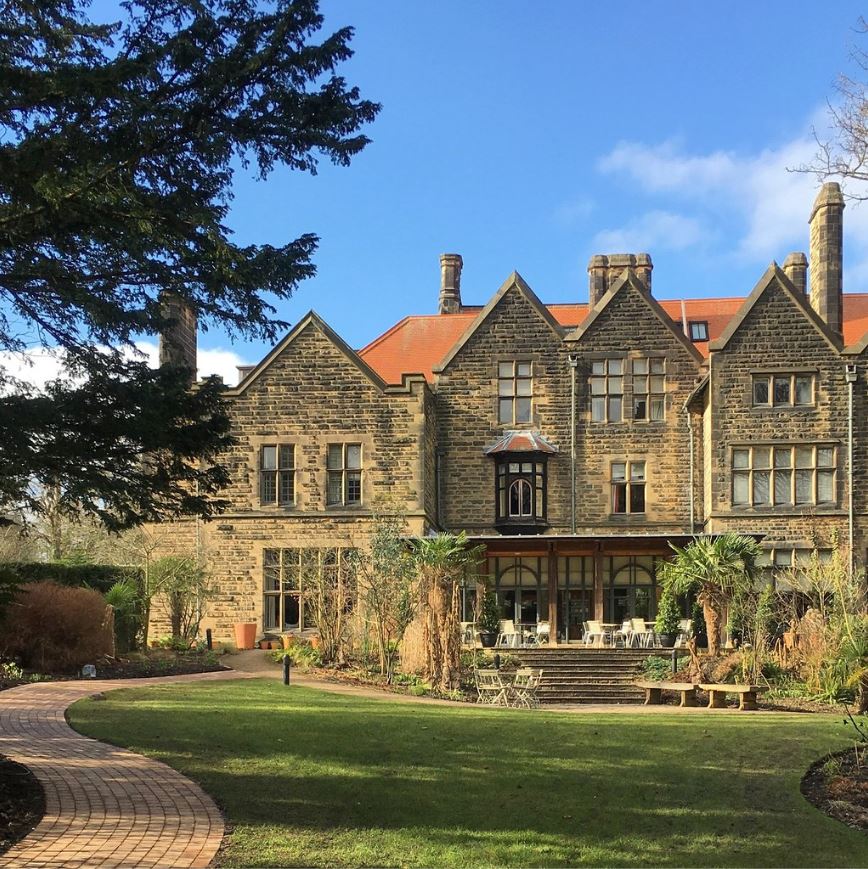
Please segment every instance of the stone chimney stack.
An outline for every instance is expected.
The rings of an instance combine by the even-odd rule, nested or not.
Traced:
[[[843,254],[843,212],[845,204],[839,183],[829,182],[823,185],[815,201],[809,222],[810,228],[810,303],[817,313],[833,331],[841,335],[843,322],[843,291],[842,276]]]
[[[446,253],[440,255],[441,273],[441,281],[439,299],[439,314],[459,313],[461,309],[461,299],[460,284],[463,261],[461,255]]]
[[[647,292],[651,293],[651,280],[653,265],[650,255],[646,253],[624,254],[596,255],[591,257],[588,267],[589,281],[589,303],[591,307],[595,306],[610,288],[621,276],[625,270],[630,271],[638,280]]]
[[[159,338],[159,366],[182,366],[190,370],[190,382],[196,381],[197,365],[197,315],[192,305],[173,294],[164,293],[161,300],[163,314],[171,321]]]
[[[806,255],[801,252],[793,252],[788,255],[783,264],[783,270],[798,291],[804,295],[807,291],[807,275],[808,263]]]

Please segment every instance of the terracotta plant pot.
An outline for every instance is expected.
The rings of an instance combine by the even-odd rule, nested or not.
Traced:
[[[282,645],[284,649],[288,649],[295,644],[296,639],[294,635],[288,634],[284,634],[282,637]]]
[[[257,628],[257,622],[248,622],[246,623],[234,623],[234,629],[236,648],[240,650],[254,649],[255,645]]]

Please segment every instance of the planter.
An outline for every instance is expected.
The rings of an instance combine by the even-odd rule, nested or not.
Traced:
[[[657,635],[659,643],[662,648],[674,648],[675,643],[677,636],[677,634],[661,633]]]
[[[283,634],[281,640],[282,638],[282,645],[283,649],[288,649],[295,644],[296,640],[295,636],[291,634]]]
[[[257,622],[247,622],[245,623],[234,623],[235,642],[237,650],[244,650],[253,649],[255,645],[257,629]]]
[[[481,632],[479,634],[480,641],[483,648],[492,648],[495,646],[497,638],[497,633]]]

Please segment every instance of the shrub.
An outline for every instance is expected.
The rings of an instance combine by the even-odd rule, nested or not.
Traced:
[[[128,652],[135,647],[137,633],[141,625],[140,599],[137,587],[128,580],[120,580],[112,585],[105,594],[105,601],[114,609],[114,628],[116,647],[118,652]]]
[[[671,672],[671,660],[660,656],[650,656],[643,662],[644,676],[649,681],[666,681],[670,678]]]
[[[25,667],[56,672],[71,672],[86,663],[92,663],[111,651],[112,641],[105,602],[101,594],[91,589],[64,587],[51,582],[30,583],[19,591],[9,606],[3,624],[2,641],[4,654],[20,659]]]
[[[323,662],[321,651],[306,641],[298,639],[289,645],[288,649],[275,650],[271,653],[274,660],[281,663],[284,655],[288,655],[294,665],[304,668],[315,667],[321,666]]]
[[[125,580],[139,587],[142,580],[142,570],[135,567],[124,567],[109,565],[77,564],[69,564],[53,562],[14,562],[2,564],[2,574],[14,579],[18,584],[51,581],[63,586],[78,587],[87,587],[106,592],[117,582]]]
[[[681,615],[676,597],[669,588],[665,588],[659,603],[658,611],[655,623],[655,629],[658,634],[676,635],[679,631]]]

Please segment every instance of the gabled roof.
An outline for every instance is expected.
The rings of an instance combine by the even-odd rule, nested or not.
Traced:
[[[518,431],[508,431],[493,444],[484,450],[484,455],[493,455],[505,453],[541,453],[554,454],[558,453],[558,449],[539,433],[531,431],[520,430]]]
[[[724,350],[732,338],[742,325],[749,314],[770,287],[776,283],[793,302],[836,352],[841,351],[842,339],[832,331],[813,309],[804,293],[797,290],[780,267],[773,261],[727,326],[723,333],[715,340],[710,343],[710,351]]]
[[[542,303],[519,274],[514,271],[466,329],[463,334],[438,365],[433,366],[432,370],[436,373],[446,368],[458,353],[496,308],[507,293],[513,289],[517,291],[534,307],[556,335],[562,338],[563,332],[555,318]]]
[[[651,313],[668,329],[687,352],[698,363],[703,363],[703,356],[681,329],[676,326],[671,318],[661,306],[645,288],[633,273],[625,269],[624,273],[619,277],[602,298],[593,308],[588,316],[577,329],[567,335],[565,340],[572,341],[579,341],[621,293],[628,287],[632,288],[647,305]]]
[[[310,310],[287,334],[253,369],[236,387],[226,390],[226,395],[235,396],[243,394],[271,365],[281,354],[308,326],[312,325],[320,331],[335,347],[342,354],[378,389],[384,390],[387,384],[376,371],[361,358],[315,311]]]

